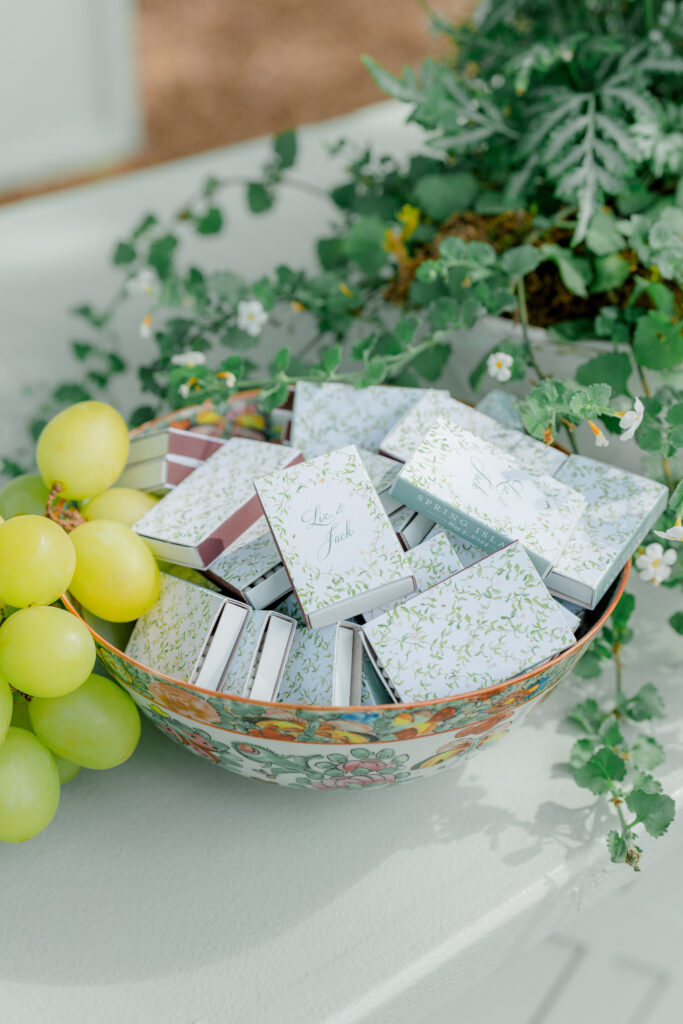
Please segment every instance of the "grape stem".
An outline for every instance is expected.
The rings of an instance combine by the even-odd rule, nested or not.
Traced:
[[[59,497],[63,488],[59,482],[54,482],[47,498],[45,513],[48,518],[64,529],[67,533],[87,522],[76,507]]]

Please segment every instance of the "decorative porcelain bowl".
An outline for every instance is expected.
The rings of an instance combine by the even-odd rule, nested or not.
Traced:
[[[95,640],[101,661],[156,726],[178,743],[205,759],[247,777],[293,787],[323,790],[389,785],[431,775],[461,763],[475,751],[496,741],[512,729],[570,673],[620,599],[628,577],[630,562],[593,614],[589,626],[576,643],[555,658],[498,685],[461,695],[417,703],[336,707],[256,702],[242,697],[208,691],[157,672],[131,659],[116,646],[116,632],[86,622]],[[253,402],[253,392],[236,396],[221,413],[209,406],[170,415],[135,430],[135,435],[170,424],[223,434],[232,431],[254,437],[274,436]],[[80,613],[67,598],[66,606],[75,616]]]

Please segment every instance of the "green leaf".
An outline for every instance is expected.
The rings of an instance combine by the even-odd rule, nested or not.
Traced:
[[[149,405],[143,405],[137,407],[131,414],[129,418],[129,424],[131,428],[139,426],[155,418],[158,411],[156,407]]]
[[[251,348],[259,344],[259,337],[253,337],[244,331],[235,326],[230,326],[225,329],[219,337],[219,341],[228,348],[241,349]]]
[[[651,310],[639,319],[635,329],[633,350],[636,361],[642,366],[656,370],[675,369],[683,359],[683,331],[680,324],[671,323],[670,318],[658,311]]]
[[[665,760],[665,754],[663,749],[659,743],[651,737],[639,736],[634,743],[631,749],[632,764],[639,770],[649,770],[661,765]]]
[[[89,304],[84,304],[72,308],[72,313],[84,319],[94,327],[98,328],[107,323],[110,314],[107,312],[98,312]]]
[[[570,753],[570,765],[572,769],[579,769],[589,761],[593,754],[595,748],[595,744],[593,740],[587,738],[583,738],[576,741],[573,746]]]
[[[523,277],[538,267],[545,257],[540,247],[524,244],[508,249],[502,256],[500,262],[504,271],[514,278]]]
[[[418,354],[413,360],[411,365],[422,377],[431,382],[435,382],[439,380],[449,359],[452,350],[450,344],[439,343],[434,345],[430,348]]]
[[[74,341],[71,346],[75,356],[80,361],[82,361],[96,349],[92,344],[84,342]]]
[[[615,830],[610,830],[607,836],[607,845],[612,863],[621,863],[626,860],[627,850],[627,845],[623,837]]]
[[[394,334],[405,347],[410,344],[415,334],[418,324],[417,318],[412,316],[402,318],[397,324],[394,329]]]
[[[662,784],[648,773],[636,770],[633,779],[633,788],[648,793],[662,793]]]
[[[414,73],[410,67],[404,67],[401,79],[396,77],[386,70],[370,56],[362,55],[361,61],[370,73],[378,87],[384,92],[397,99],[408,103],[416,101],[418,96]]]
[[[116,247],[113,257],[113,263],[116,265],[123,265],[131,263],[136,259],[136,251],[133,246],[126,242],[119,242]]]
[[[609,717],[603,723],[600,729],[600,738],[605,746],[612,748],[621,746],[624,742],[622,734],[616,719]]]
[[[284,404],[288,397],[289,393],[288,385],[285,383],[281,383],[270,388],[265,389],[260,393],[258,401],[259,407],[265,412],[269,412],[278,407]]]
[[[342,356],[342,349],[341,345],[337,344],[323,351],[320,356],[322,368],[327,375],[331,375],[337,369],[341,362]]]
[[[368,364],[366,371],[361,380],[361,386],[366,387],[380,384],[385,379],[386,373],[386,366],[385,361],[377,357],[373,357]]]
[[[385,225],[378,217],[372,216],[360,218],[352,224],[348,231],[345,242],[345,247],[348,257],[359,265],[367,274],[374,275],[387,263],[388,254],[384,247]]]
[[[82,385],[74,383],[68,383],[61,385],[54,390],[53,396],[56,401],[71,404],[89,400],[91,395]]]
[[[665,705],[654,684],[647,683],[631,698],[625,704],[625,712],[633,721],[640,721],[666,717]]]
[[[450,297],[445,296],[437,298],[430,306],[428,313],[430,325],[434,330],[444,330],[452,326],[459,325],[460,317],[461,303],[457,300]]]
[[[273,374],[277,374],[286,371],[291,361],[291,351],[287,346],[279,349],[271,363],[271,370]]]
[[[675,803],[669,795],[648,793],[640,790],[633,790],[626,798],[627,807],[636,815],[636,823],[642,823],[649,834],[656,838],[666,833],[675,816]]]
[[[337,237],[319,239],[316,246],[319,260],[322,267],[326,270],[330,270],[343,264],[346,262],[346,255],[343,240]]]
[[[157,217],[153,214],[146,214],[133,232],[132,237],[134,241],[138,239],[158,223]],[[143,407],[147,409],[151,407]]]
[[[221,210],[216,207],[211,207],[203,214],[194,218],[196,230],[201,234],[214,234],[219,232],[223,226],[223,216]]]
[[[297,138],[295,130],[287,130],[276,135],[273,141],[273,147],[279,161],[281,171],[291,168],[295,163],[297,152]]]
[[[584,701],[576,705],[569,713],[567,717],[570,722],[578,727],[583,731],[591,735],[597,735],[601,725],[605,716],[601,711],[596,701],[592,698]]]
[[[679,634],[683,635],[683,611],[678,611],[672,615],[669,619],[669,623],[674,630]]]
[[[626,768],[622,759],[608,747],[603,747],[582,766],[574,770],[573,774],[575,782],[582,788],[586,788],[597,795],[607,792],[612,788],[612,782],[623,780],[626,774]]]
[[[598,210],[593,216],[589,225],[585,240],[586,247],[598,256],[603,256],[619,251],[624,245],[624,238],[618,227],[618,221],[614,214],[603,210]]]
[[[478,184],[474,175],[466,171],[450,173],[445,172],[426,175],[416,182],[414,193],[416,204],[432,219],[438,222],[443,222],[453,214],[471,209],[474,198],[478,190]]]
[[[596,294],[620,288],[631,274],[631,267],[628,259],[617,252],[608,255],[596,258],[594,262],[594,277],[590,287],[591,292]]]
[[[601,354],[589,360],[578,368],[576,374],[576,381],[583,385],[605,382],[610,384],[615,395],[628,395],[628,380],[632,371],[630,357],[625,353],[612,352]]]
[[[252,213],[258,214],[271,209],[274,204],[274,195],[262,183],[256,182],[248,184],[247,193],[247,203]]]
[[[208,290],[219,299],[224,300],[234,305],[242,298],[246,295],[247,291],[246,281],[239,275],[230,271],[221,271],[210,274],[208,280]]]
[[[626,630],[627,625],[635,607],[635,598],[633,594],[628,593],[624,593],[613,612],[611,618],[613,626],[617,632],[622,633]]]
[[[566,287],[574,294],[584,298],[588,296],[587,286],[590,276],[590,270],[587,261],[575,256],[568,250],[559,245],[552,243],[546,243],[540,248],[545,258],[554,262],[558,269],[561,278]]]
[[[173,261],[173,254],[178,243],[177,238],[173,235],[168,234],[154,241],[150,246],[147,261],[157,272],[159,278],[163,281],[167,279],[172,271]]]

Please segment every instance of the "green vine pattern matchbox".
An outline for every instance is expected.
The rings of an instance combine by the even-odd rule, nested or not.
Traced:
[[[310,458],[351,444],[375,452],[384,435],[425,393],[425,389],[377,385],[359,389],[344,384],[298,381],[295,391],[290,443]],[[447,396],[445,391],[439,393]]]
[[[386,614],[364,625],[363,634],[367,651],[388,692],[396,702],[432,700],[458,693],[465,693],[489,687],[512,677],[552,656],[574,643],[574,636],[562,613],[544,585],[521,544],[515,542],[389,610]]]
[[[355,616],[381,603],[414,591],[414,582],[399,542],[356,448],[349,446],[255,480],[255,488],[308,627],[317,628]]]
[[[463,568],[463,564],[454,549],[445,533],[441,531],[405,553],[416,583],[416,591],[420,593]],[[404,599],[396,599],[391,605],[386,604],[363,614],[362,619],[367,622],[385,613],[392,607]]]
[[[264,609],[282,598],[291,591],[291,585],[265,518],[262,514],[259,519],[219,555],[205,570],[205,575],[224,590],[257,609]]]
[[[476,403],[475,410],[492,418],[508,428],[525,434],[524,424],[517,407],[517,401],[514,396],[507,392],[494,388]]]
[[[663,484],[587,457],[571,454],[558,473],[556,478],[585,497],[587,506],[545,581],[553,593],[585,608],[595,608],[626,563],[665,509],[669,492]]]
[[[134,530],[147,541],[156,557],[193,568],[205,568],[241,536],[263,513],[253,485],[255,477],[270,472],[277,472],[302,461],[301,453],[285,446],[243,438],[231,438],[186,479],[165,496],[133,526]]]
[[[439,419],[403,468],[392,489],[393,496],[484,550],[492,552],[515,540],[521,540],[541,575],[546,576],[566,544],[567,537],[587,507],[582,495],[554,477],[531,474],[510,454],[445,419]]]
[[[442,418],[513,454],[529,472],[554,475],[567,457],[562,451],[500,423],[494,418],[453,398],[442,392],[432,391],[427,393],[404,416],[381,442],[379,452],[405,463],[416,450],[431,428]]]
[[[284,671],[278,699],[283,702],[330,706],[347,706],[361,704],[363,697],[361,690],[364,652],[359,626],[349,622],[342,622],[313,630],[307,627],[295,596],[291,595],[277,606],[278,611],[294,619],[296,627],[291,649]]]
[[[137,621],[125,650],[129,656],[158,671],[189,682],[205,689],[218,690],[245,627],[249,612],[245,606],[187,581],[162,573],[160,595],[157,604]]]
[[[409,507],[402,505],[399,501],[397,510],[390,515],[390,521],[403,549],[407,551],[422,543],[434,526],[433,520]]]

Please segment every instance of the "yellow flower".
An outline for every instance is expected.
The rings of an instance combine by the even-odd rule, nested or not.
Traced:
[[[401,234],[401,239],[405,241],[409,239],[415,232],[420,222],[421,214],[419,208],[406,203],[397,215],[397,219],[403,226]]]
[[[305,310],[305,306],[300,302],[295,300],[290,303],[290,307],[294,313],[299,313]]]

